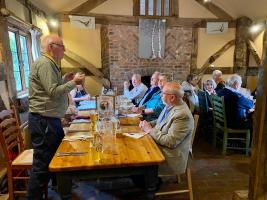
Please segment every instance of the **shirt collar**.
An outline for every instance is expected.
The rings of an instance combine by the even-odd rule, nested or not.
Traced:
[[[46,57],[52,61],[57,67],[59,69],[61,68],[59,67],[57,62],[51,57],[53,56],[50,56],[50,55],[46,53],[42,53],[42,55]]]

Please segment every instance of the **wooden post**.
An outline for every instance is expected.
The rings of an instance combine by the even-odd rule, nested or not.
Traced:
[[[2,72],[3,71],[5,75],[4,76],[3,80],[5,80],[7,84],[7,88],[10,99],[16,99],[16,90],[13,72],[13,68],[11,52],[10,50],[9,43],[8,29],[6,17],[2,14],[0,14],[0,72]],[[6,8],[5,1],[6,0],[0,0],[0,8]]]
[[[266,116],[267,110],[267,54],[266,50],[267,46],[267,37],[264,36],[263,47],[265,54],[263,59],[264,63],[259,69],[257,87],[257,91],[256,110],[254,114],[253,135],[252,148],[251,167],[251,171],[249,189],[249,200],[267,200],[267,187],[266,189],[267,181],[267,169],[266,165],[267,159],[267,114]]]
[[[246,86],[247,78],[246,80],[246,75],[247,67],[249,64],[249,52],[247,44],[247,42],[250,38],[250,36],[249,29],[252,23],[252,20],[246,17],[240,17],[242,18],[238,18],[236,24],[236,37],[234,55],[234,73],[237,73],[243,77],[242,80],[244,86]]]
[[[191,64],[190,73],[192,73],[197,70],[197,63],[198,47],[198,30],[200,30],[196,27],[193,27],[192,33],[193,45],[191,59]]]

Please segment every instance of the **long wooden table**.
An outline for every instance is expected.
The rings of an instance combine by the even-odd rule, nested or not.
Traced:
[[[71,194],[72,178],[75,177],[91,178],[112,177],[122,176],[141,175],[144,177],[146,193],[149,198],[154,198],[154,192],[156,188],[158,169],[158,165],[164,162],[166,160],[150,135],[146,135],[139,139],[135,139],[125,136],[113,138],[113,151],[109,153],[102,152],[100,161],[96,162],[95,159],[100,154],[93,148],[89,148],[90,141],[88,140],[62,141],[58,149],[49,166],[49,170],[52,172],[56,172],[58,184],[58,191],[63,199],[71,199]],[[138,126],[122,126],[122,132],[141,132]],[[58,157],[57,152],[86,152],[84,155],[66,156]]]

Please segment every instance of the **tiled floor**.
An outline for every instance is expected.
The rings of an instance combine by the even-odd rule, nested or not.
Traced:
[[[232,200],[233,191],[248,188],[249,176],[248,177],[249,169],[249,158],[244,155],[237,152],[234,152],[226,156],[221,156],[219,151],[211,148],[209,143],[204,142],[205,139],[197,140],[194,149],[194,159],[192,163],[192,173],[194,197],[195,200]],[[113,200],[117,199],[138,200],[145,199],[143,192],[134,186],[130,179],[126,178],[112,180],[106,179],[98,181],[77,181],[73,189],[73,200]],[[175,177],[168,178],[164,178],[164,183],[161,189],[170,189],[177,186],[175,182]],[[155,199],[188,199],[188,197],[184,195],[172,195],[170,196],[164,196],[158,197]],[[52,190],[49,190],[49,200],[60,200],[59,196]],[[185,183],[182,177],[182,185],[186,184]]]

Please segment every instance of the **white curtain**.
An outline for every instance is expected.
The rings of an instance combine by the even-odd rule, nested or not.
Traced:
[[[39,31],[35,29],[31,29],[30,31],[31,35],[32,45],[32,53],[33,61],[35,61],[40,55],[40,49],[39,45],[38,40],[40,33]]]

